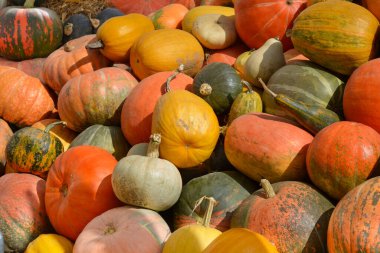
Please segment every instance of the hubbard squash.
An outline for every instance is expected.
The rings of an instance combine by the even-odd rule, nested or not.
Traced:
[[[53,253],[51,252],[58,253],[72,253],[73,249],[73,242],[63,236],[58,234],[51,233],[49,234],[41,234],[35,239],[31,242],[28,245],[24,253]]]

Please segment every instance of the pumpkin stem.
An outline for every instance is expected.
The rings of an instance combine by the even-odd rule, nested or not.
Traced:
[[[104,231],[104,235],[108,235],[112,234],[116,232],[116,229],[114,225],[112,224],[107,224],[107,225]]]
[[[100,25],[100,20],[95,18],[90,18],[90,21],[94,29],[98,28]]]
[[[159,147],[161,140],[161,136],[159,133],[155,133],[150,136],[150,140],[148,145],[147,152],[146,156],[149,157],[154,158],[158,158],[159,156]]]
[[[85,46],[86,49],[100,49],[104,48],[104,44],[101,40],[97,40],[97,41],[90,43]]]
[[[24,4],[24,7],[27,8],[33,8],[35,3],[35,0],[26,0]]]
[[[244,80],[241,80],[241,83],[248,89],[247,93],[253,93],[254,91],[250,83]]]
[[[60,191],[64,197],[66,197],[68,192],[68,185],[67,184],[63,184],[60,189]]]
[[[260,185],[264,190],[267,196],[267,198],[271,198],[276,196],[274,195],[276,195],[272,186],[270,183],[267,179],[261,179],[260,181]]]
[[[70,52],[74,50],[74,46],[72,45],[70,44],[72,43],[66,42],[63,47],[64,51],[66,52]]]
[[[201,204],[204,200],[208,200],[208,205],[206,210],[206,214],[203,216],[202,223],[203,226],[208,227],[210,223],[213,211],[214,206],[218,203],[217,202],[213,197],[202,196],[204,197],[202,197],[196,201],[193,209],[192,212],[193,213],[196,208],[201,205]]]
[[[228,126],[220,126],[219,129],[219,133],[224,136],[226,135],[226,133]]]
[[[48,133],[52,128],[58,125],[59,125],[63,124],[61,125],[65,126],[68,124],[64,121],[55,121],[57,122],[53,122],[47,125],[44,131],[44,133]]]
[[[275,97],[274,98],[278,96],[277,94],[270,90],[267,86],[260,77],[259,80],[259,81],[266,92],[268,92],[271,96]]]
[[[212,89],[211,85],[207,83],[202,83],[204,84],[201,84],[199,91],[202,96],[207,96],[211,94],[212,93]]]
[[[184,71],[184,64],[180,64],[178,68],[176,69],[172,75],[170,75],[166,81],[165,92],[169,92],[171,90],[170,85],[170,81],[171,81],[180,73]]]

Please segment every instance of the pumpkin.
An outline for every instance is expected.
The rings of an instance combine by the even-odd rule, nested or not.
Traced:
[[[75,242],[74,247],[74,252],[79,253],[88,253],[86,252],[99,253],[109,252],[118,253],[161,253],[163,245],[171,233],[169,226],[161,216],[155,211],[143,208],[136,208],[127,205],[122,207],[113,208],[103,213],[91,220],[83,230]]]
[[[206,53],[206,64],[209,64],[215,62],[221,62],[226,63],[232,66],[233,66],[238,56],[244,52],[248,49],[246,45],[239,41],[234,44],[224,49],[212,50]]]
[[[313,4],[300,14],[295,21],[291,33],[291,39],[295,48],[306,57],[312,61],[326,68],[338,73],[345,75],[349,75],[358,67],[364,63],[376,57],[376,51],[375,47],[378,39],[378,30],[379,22],[372,13],[360,5],[346,1],[326,1]]]
[[[195,5],[194,0],[148,0],[150,1],[144,0],[133,1],[115,0],[110,0],[109,2],[111,6],[115,7],[119,9],[126,14],[133,13],[140,13],[146,15],[148,15],[153,12],[156,11],[169,4],[177,3],[182,4],[188,8],[189,9],[190,9],[196,6]]]
[[[268,180],[262,178],[261,183],[263,189],[258,190],[242,202],[232,215],[231,228],[240,227],[247,228],[262,235],[272,242],[280,253],[297,252],[322,252],[327,253],[327,231],[330,217],[334,209],[334,205],[314,188],[305,183],[294,181],[286,181],[270,184]]]
[[[348,192],[338,203],[331,216],[328,228],[327,246],[330,253],[347,252],[378,252],[380,249],[380,240],[379,233],[380,221],[379,216],[380,210],[380,206],[378,202],[378,197],[380,193],[380,176],[367,180]]]
[[[125,14],[120,10],[116,8],[112,7],[106,7],[106,8],[102,10],[96,15],[95,19],[93,19],[91,20],[93,24],[94,29],[94,33],[96,33],[98,29],[104,22],[113,17],[122,16]]]
[[[43,7],[33,8],[35,0],[26,0],[24,6],[20,7],[14,6],[10,6],[0,9],[0,56],[13,60],[21,60],[45,57],[55,50],[61,43],[63,31],[62,23],[56,12],[50,9]]]
[[[44,62],[46,58],[35,58],[26,60],[18,61],[9,60],[0,57],[0,66],[6,66],[13,67],[22,71],[29,75],[40,79],[42,83],[45,83],[43,77],[42,70]]]
[[[54,122],[48,125],[45,130],[43,130],[31,127],[24,127],[14,133],[6,146],[6,154],[7,164],[10,170],[17,172],[25,172],[34,174],[46,179],[50,167],[55,160],[57,156],[64,152],[63,144],[61,142],[57,137],[49,133],[50,129],[54,127],[56,124],[60,124],[63,122]]]
[[[232,228],[224,232],[208,245],[208,247],[201,253],[217,253],[222,252],[226,253],[247,252],[273,253],[278,253],[276,247],[265,237],[258,233],[245,228]]]
[[[306,163],[306,155],[308,147],[313,139],[312,135],[293,122],[282,117],[263,113],[249,113],[236,118],[228,127],[225,135],[224,146],[226,155],[228,159],[235,168],[252,179],[258,182],[264,177],[273,182],[289,180],[304,180],[307,178]]]
[[[70,14],[65,20],[63,24],[63,32],[62,43],[66,43],[68,41],[85,35],[92,34],[93,30],[93,27],[89,17],[81,13]]]
[[[307,0],[279,0],[275,1],[267,0],[236,0],[234,4],[236,29],[239,36],[250,48],[260,48],[268,39],[278,37],[282,43],[285,51],[293,47],[290,38],[286,36],[287,30],[292,28],[294,19],[305,9]]]
[[[107,67],[75,77],[69,80],[62,89],[58,97],[58,111],[61,119],[67,122],[67,126],[71,129],[77,132],[81,132],[88,127],[95,124],[110,125],[120,125],[120,116],[123,102],[130,92],[139,82],[128,71],[115,67]]]
[[[130,155],[125,157],[118,162],[112,174],[112,185],[115,195],[123,202],[130,205],[142,207],[157,211],[165,211],[174,205],[177,201],[181,193],[182,187],[182,181],[180,173],[174,164],[164,159],[159,158],[159,147],[161,140],[160,134],[152,134],[151,136],[146,155]]]
[[[201,222],[206,212],[207,206],[205,205],[201,205],[197,208],[193,209],[194,203],[203,196],[209,196],[214,198],[218,203],[213,209],[210,219],[209,226],[224,232],[230,228],[230,223],[233,211],[240,205],[245,198],[249,197],[251,193],[258,189],[258,186],[248,178],[235,170],[233,171],[228,171],[212,172],[192,179],[185,184],[180,197],[173,209],[174,227],[176,229],[192,224],[202,223]]]
[[[195,0],[195,3],[197,6],[202,5],[207,5],[224,6],[233,6],[233,0]]]
[[[173,3],[171,4],[165,5],[165,6],[149,14],[148,16],[152,21],[154,25],[155,29],[164,29],[168,28],[177,29],[181,29],[182,23],[183,18],[185,15],[189,10],[187,7],[182,4],[178,3]]]
[[[124,135],[128,142],[132,145],[144,142],[148,142],[151,134],[152,121],[152,117],[155,105],[158,100],[166,91],[167,82],[169,82],[171,90],[184,89],[191,91],[191,87],[194,79],[183,73],[179,73],[172,71],[161,71],[163,72],[158,72],[147,77],[140,81],[138,85],[131,91],[123,104],[121,114],[121,128]]]
[[[236,97],[242,92],[242,88],[241,79],[238,73],[231,65],[224,63],[214,62],[206,65],[198,72],[194,78],[193,84],[192,88],[194,93],[203,98],[213,109],[217,115],[223,114],[229,111],[232,104]]]
[[[5,252],[23,252],[27,248],[28,244],[41,234],[50,232],[51,230],[48,217],[46,213],[44,200],[46,184],[45,180],[31,174],[21,173],[11,173],[0,176],[0,202],[2,203],[0,206],[0,231],[3,235]]]
[[[310,6],[314,4],[320,2],[329,1],[331,0],[307,0],[307,5]],[[345,0],[348,1],[353,2],[353,0]]]
[[[10,123],[14,124],[19,127],[29,126],[40,120],[49,117],[55,108],[53,97],[48,89],[43,85],[39,79],[28,75],[23,72],[22,71],[12,67],[0,66],[0,117]]]
[[[118,161],[124,157],[125,157],[130,147],[129,143],[126,140],[119,126],[106,126],[98,124],[95,124],[90,126],[77,135],[70,144],[70,148],[82,145],[86,145],[97,146],[106,150],[112,154]]]
[[[97,216],[108,210],[123,205],[113,193],[111,181],[111,176],[117,161],[108,151],[94,146],[77,146],[69,149],[57,157],[50,169],[46,184],[46,191],[45,196],[46,210],[51,223],[57,233],[69,239],[74,241],[90,221]]]
[[[13,134],[13,130],[10,127],[7,122],[0,118],[0,176],[2,176],[3,175],[5,171],[6,157],[6,147]]]
[[[335,199],[339,200],[349,191],[369,178],[372,172],[377,170],[377,164],[380,157],[380,134],[370,127],[361,123],[346,121],[342,121],[330,125],[317,134],[311,143],[308,149],[306,158],[308,175],[313,183],[315,185],[329,196]]]
[[[380,76],[378,69],[380,66],[380,59],[373,59],[357,68],[348,78],[343,97],[343,109],[345,118],[350,121],[360,122],[373,128],[380,133],[380,117],[379,110],[380,108],[376,102],[378,98],[378,91],[380,91]]]
[[[286,95],[290,98],[303,103],[313,105],[320,105],[335,112],[340,116],[343,117],[343,95],[345,88],[344,79],[340,76],[332,73],[326,69],[310,61],[304,60],[297,60],[284,66],[278,70],[272,75],[267,83],[268,88],[277,94],[282,94]],[[290,118],[294,118],[278,105],[276,103],[273,97],[268,93],[264,92],[262,96],[264,111],[267,113]]]
[[[59,124],[54,126],[54,127],[50,129],[49,133],[53,135],[59,139],[63,145],[64,151],[65,151],[69,148],[70,144],[78,134],[66,126],[66,124]],[[38,129],[45,130],[49,124],[60,121],[59,119],[53,118],[46,118],[35,123],[31,126]]]
[[[191,34],[179,29],[159,29],[143,34],[140,38],[136,40],[131,49],[130,63],[133,73],[141,80],[155,73],[165,71],[172,71],[178,68],[180,64],[184,65],[183,73],[184,73],[192,77],[202,68],[204,59],[204,52],[202,46],[195,37]]]
[[[130,50],[134,42],[142,35],[147,32],[154,30],[154,26],[151,20],[146,15],[135,13],[126,15],[118,16],[109,19],[102,24],[98,29],[96,35],[97,41],[88,45],[89,48],[100,48],[100,52],[106,57],[112,61],[125,63],[129,62]]]
[[[213,197],[203,196],[194,205],[194,209],[201,204],[205,200],[207,200],[207,209],[205,213],[201,224],[193,224],[182,227],[177,229],[170,235],[165,243],[163,248],[162,253],[175,253],[179,252],[186,253],[202,253],[205,248],[216,238],[222,233],[222,232],[214,228],[209,227],[210,218],[213,211],[213,207],[216,205],[216,201]]]
[[[52,253],[50,252],[59,253],[72,253],[73,251],[73,242],[72,242],[63,236],[62,236],[58,234],[51,233],[49,234],[41,234],[35,239],[31,242],[28,245],[24,253]]]
[[[370,1],[368,0],[362,0],[362,5],[366,8],[380,21],[380,2],[375,0]]]
[[[294,61],[301,60],[308,60],[308,58],[307,58],[303,55],[297,50],[294,48],[290,48],[292,49],[287,50],[284,52],[284,56],[285,58],[286,64],[290,63]]]
[[[181,169],[197,166],[209,158],[217,142],[219,135],[219,125],[218,120],[211,106],[201,98],[193,93],[186,90],[170,90],[159,98],[155,106],[152,118],[152,133],[161,133],[160,156],[162,158],[168,160]]]
[[[85,47],[87,44],[96,40],[96,35],[92,34],[90,35],[86,35],[76,39],[74,39],[66,43],[58,49],[57,49],[47,57],[43,66],[43,77],[47,85],[53,90],[58,93],[67,81],[74,77],[106,67],[111,66],[112,62],[101,54],[99,50],[87,50]]]

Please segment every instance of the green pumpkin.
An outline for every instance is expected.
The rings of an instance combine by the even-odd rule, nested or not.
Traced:
[[[70,144],[69,148],[77,146],[85,145],[96,146],[104,149],[111,153],[114,157],[118,160],[126,156],[130,148],[130,145],[125,138],[122,132],[120,127],[116,126],[108,126],[97,124],[88,127],[79,134]]]
[[[243,88],[241,83],[241,79],[239,75],[235,69],[230,65],[225,63],[219,62],[214,62],[203,67],[197,74],[194,78],[193,85],[193,92],[204,99],[213,109],[216,114],[220,115],[228,112],[233,102],[237,96],[241,93]]]

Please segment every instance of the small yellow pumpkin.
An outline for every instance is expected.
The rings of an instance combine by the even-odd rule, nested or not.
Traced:
[[[70,240],[63,236],[56,234],[40,234],[37,238],[30,242],[27,248],[24,253],[72,253],[73,251],[73,244]]]

